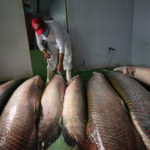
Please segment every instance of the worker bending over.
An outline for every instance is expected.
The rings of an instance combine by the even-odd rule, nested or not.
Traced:
[[[42,18],[40,18],[36,17],[32,19],[32,26],[35,31],[36,38],[39,49],[43,52],[44,56],[47,60],[47,81],[48,83],[53,75],[54,71],[56,68],[57,66],[57,72],[60,73],[64,70],[62,69],[66,70],[66,78],[67,82],[70,82],[71,78],[72,60],[72,54],[71,45],[70,41],[69,36],[62,26],[56,21],[53,20],[47,21],[44,22]],[[59,55],[59,60],[57,64],[58,53]]]

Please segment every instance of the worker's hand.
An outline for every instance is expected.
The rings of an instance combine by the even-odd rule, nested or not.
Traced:
[[[43,50],[44,57],[47,59],[51,57],[51,55],[45,50]]]
[[[59,63],[57,67],[57,72],[59,73],[63,71],[63,67],[62,63]]]

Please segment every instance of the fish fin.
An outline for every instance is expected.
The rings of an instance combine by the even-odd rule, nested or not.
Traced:
[[[41,76],[36,76],[35,81],[36,86],[41,89],[45,88],[44,87],[44,84],[41,78],[39,77]]]
[[[39,143],[38,145],[38,149],[43,149],[44,150],[48,148],[51,144],[55,142],[58,137],[59,137],[61,132],[61,128],[59,124],[53,129],[53,133],[52,131],[51,133],[47,138],[46,140]]]
[[[124,67],[123,73],[128,75],[132,77],[136,76],[135,75],[135,71],[136,72],[135,68],[134,68],[130,66],[126,67]]]
[[[98,150],[97,146],[89,141],[86,137],[85,139],[81,140],[79,140],[77,144],[78,150]]]
[[[66,143],[70,146],[74,147],[76,143],[76,140],[69,134],[68,130],[64,127],[63,126],[62,133],[63,137]]]

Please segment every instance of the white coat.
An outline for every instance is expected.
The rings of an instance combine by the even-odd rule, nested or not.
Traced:
[[[57,65],[58,52],[59,53],[64,53],[64,55],[63,66],[64,70],[68,70],[72,69],[72,54],[71,45],[70,41],[69,36],[62,26],[57,21],[51,20],[53,21],[45,21],[45,22],[47,25],[49,33],[48,37],[46,37],[43,35],[39,36],[35,33],[37,41],[37,44],[40,50],[43,51],[45,48],[51,55],[52,56],[48,59],[47,60],[47,70],[50,71],[54,71],[56,69]],[[47,45],[46,48],[43,42],[44,41],[46,41]]]

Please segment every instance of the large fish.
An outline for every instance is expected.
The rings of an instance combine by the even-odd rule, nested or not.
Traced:
[[[46,87],[44,91],[42,96],[41,103],[42,108],[40,121],[39,126],[39,132],[38,141],[39,149],[45,149],[53,143],[57,138],[58,137],[61,130],[60,125],[61,121],[60,123],[61,118],[63,105],[63,101],[65,90],[65,83],[61,75],[55,75]]]
[[[118,67],[113,70],[115,71],[122,72],[122,73],[134,78],[138,80],[139,81],[140,81],[146,85],[150,86],[150,68],[142,67],[127,66],[122,66],[124,67]]]
[[[21,85],[21,80],[12,80],[10,81],[9,81],[5,83],[4,82],[1,86],[0,84],[0,115],[2,111],[9,98],[14,91],[19,85],[20,83]]]
[[[66,88],[64,100],[62,118],[63,116],[63,129],[62,133],[65,140],[68,145],[73,146],[75,145],[77,141],[80,141],[84,139],[85,137],[86,120],[85,111],[85,100],[83,90],[83,84],[81,79],[80,76],[77,76],[73,78],[67,88]]]
[[[88,84],[87,90],[88,106],[88,120],[87,133],[88,137],[91,141],[91,142],[96,144],[98,149],[99,150],[142,150],[143,148],[144,147],[140,137],[136,131],[133,125],[130,120],[122,100],[117,94],[107,81],[102,73],[93,73],[92,77],[89,79]]]
[[[148,149],[150,149],[150,93],[137,82],[133,79],[127,76],[117,72],[105,72],[106,75],[115,88],[124,100],[127,105],[128,106],[130,115],[135,126],[142,138],[144,142]]]
[[[75,76],[71,81],[68,86],[65,92],[62,117],[63,117],[63,127],[62,132],[64,139],[68,145],[73,146],[75,146],[76,143],[78,147],[78,149],[87,150],[96,150],[95,145],[94,145],[87,140],[86,135],[86,127],[85,102],[85,97],[83,89],[83,83],[80,77],[81,76]]]
[[[12,150],[33,149],[33,146],[37,132],[36,127],[36,122],[38,118],[39,109],[41,96],[42,95],[43,83],[42,79],[38,76],[32,77],[34,78],[29,79],[20,85],[15,91],[10,98],[4,109],[0,118],[0,150],[8,150],[6,149]]]

